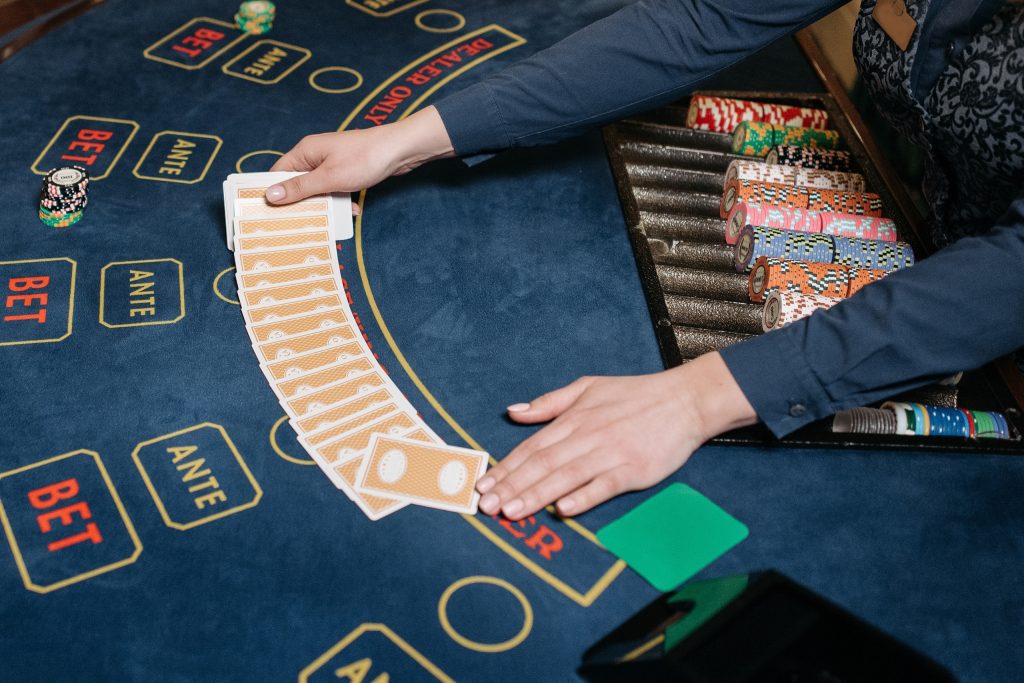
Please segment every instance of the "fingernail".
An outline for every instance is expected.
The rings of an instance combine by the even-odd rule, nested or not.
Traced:
[[[492,493],[483,496],[479,503],[479,508],[487,514],[492,514],[497,511],[499,500],[497,496]]]
[[[274,185],[267,189],[265,196],[268,201],[275,202],[282,200],[285,196],[285,191],[283,187],[279,185]]]
[[[529,403],[517,403],[507,407],[507,412],[522,412],[529,409],[530,405]]]
[[[573,499],[565,499],[558,502],[557,507],[560,514],[567,514],[571,513],[574,508],[575,510],[576,504]]]
[[[506,517],[514,517],[523,507],[523,501],[520,499],[515,499],[504,506],[503,512]]]
[[[485,477],[477,482],[477,489],[481,494],[485,493],[492,488],[495,482],[491,477]]]

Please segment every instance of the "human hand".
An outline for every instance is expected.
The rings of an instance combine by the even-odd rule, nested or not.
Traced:
[[[359,192],[391,176],[405,173],[430,160],[455,155],[443,121],[432,106],[398,122],[372,128],[306,136],[274,164],[271,171],[299,171],[305,173],[268,188],[266,198],[272,204],[288,204],[313,195],[335,192]]]
[[[560,515],[577,515],[619,494],[652,486],[679,468],[704,441],[726,430],[756,422],[757,416],[718,353],[710,353],[680,367],[651,375],[628,377],[584,377],[567,386],[544,395],[527,404],[518,404],[508,407],[509,418],[522,423],[552,422],[516,447],[477,483],[482,497],[478,506],[486,515],[501,512],[512,521],[527,517],[554,502]]]

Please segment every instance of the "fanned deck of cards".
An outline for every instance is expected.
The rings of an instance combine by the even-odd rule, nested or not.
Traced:
[[[340,489],[373,521],[412,504],[474,515],[479,497],[474,486],[487,467],[487,453],[445,445],[421,418],[377,362],[355,322],[339,272],[335,242],[353,235],[350,197],[346,194],[321,195],[287,205],[271,205],[264,200],[266,188],[298,173],[251,173],[230,175],[223,183],[227,244],[234,252],[239,299],[247,330],[262,371],[288,417],[301,445],[336,487]]]

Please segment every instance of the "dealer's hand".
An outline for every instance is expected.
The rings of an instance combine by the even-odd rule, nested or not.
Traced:
[[[359,192],[391,176],[405,173],[430,160],[454,155],[453,147],[440,116],[432,105],[399,122],[372,128],[307,136],[273,165],[271,171],[300,171],[306,173],[268,188],[265,196],[273,204],[288,204],[313,195],[335,192]]]
[[[516,447],[478,482],[477,488],[483,495],[478,506],[486,515],[500,511],[511,520],[524,518],[554,502],[560,515],[577,515],[623,492],[650,487],[678,469],[703,442],[727,430],[757,422],[757,416],[718,353],[710,353],[680,367],[651,375],[628,377],[585,377],[525,404],[509,406],[508,415],[520,423],[552,422]]]

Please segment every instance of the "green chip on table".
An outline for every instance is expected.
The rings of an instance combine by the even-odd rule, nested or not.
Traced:
[[[745,538],[749,532],[747,527],[699,492],[683,484],[675,483],[651,497],[622,517],[599,530],[596,537],[608,550],[617,556],[660,591],[671,590],[694,575]]]

